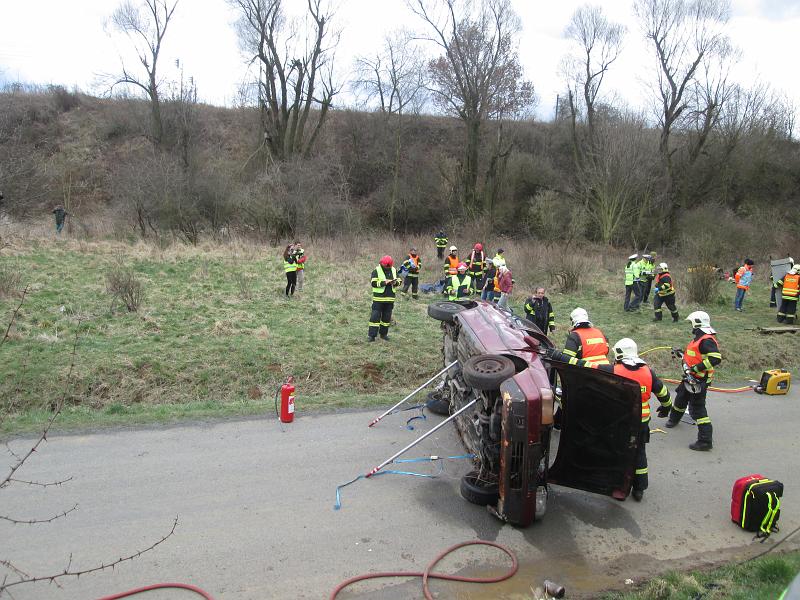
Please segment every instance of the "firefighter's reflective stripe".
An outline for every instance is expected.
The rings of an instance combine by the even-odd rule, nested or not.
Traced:
[[[435,237],[435,244],[437,248],[444,248],[446,247],[448,242],[448,238],[444,237]]]
[[[713,378],[714,372],[714,368],[709,359],[711,357],[717,358],[721,359],[721,353],[717,352],[710,352],[704,356],[699,349],[701,343],[706,339],[710,339],[717,343],[716,338],[710,334],[705,334],[699,338],[690,342],[687,346],[684,352],[684,362],[701,377],[709,381]],[[701,365],[703,366],[695,369],[696,365]]]
[[[581,358],[591,364],[610,364],[607,356],[609,348],[608,343],[605,337],[599,329],[592,327],[587,328],[578,328],[573,330],[578,336],[580,340],[580,344]]]
[[[634,470],[636,475],[641,475],[648,474],[648,468],[646,467],[643,468]]]
[[[791,273],[784,276],[778,283],[782,288],[782,298],[788,300],[796,300],[800,294],[800,274],[791,274]]]
[[[614,373],[625,378],[639,383],[641,396],[641,422],[649,421],[651,414],[649,399],[652,391],[653,379],[651,369],[644,365],[636,369],[631,369],[621,363],[614,364]]]
[[[675,293],[675,289],[672,284],[671,279],[669,272],[664,272],[660,273],[656,276],[655,285],[658,289],[658,294],[661,298]],[[668,278],[670,281],[663,281]]]
[[[395,297],[390,288],[391,295],[384,295],[387,290],[387,285],[390,280],[386,277],[382,266],[379,265],[376,269],[377,277],[372,280],[372,289],[373,301],[380,302],[394,302]],[[391,267],[391,281],[393,281],[397,278],[396,269]],[[388,285],[391,286],[391,282]]]
[[[450,255],[448,255],[444,264],[444,269],[448,275],[454,275],[458,273],[457,268],[460,261],[458,257],[454,257]]]
[[[706,416],[707,417],[703,417],[696,420],[696,424],[699,425],[708,424],[712,423],[710,417]]]

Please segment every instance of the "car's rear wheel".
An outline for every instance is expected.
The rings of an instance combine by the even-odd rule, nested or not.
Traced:
[[[437,320],[452,323],[454,315],[466,309],[466,307],[458,303],[446,301],[437,301],[428,305],[427,311],[429,316]]]
[[[463,380],[471,387],[482,390],[492,390],[497,389],[502,382],[515,374],[516,370],[514,363],[506,356],[486,354],[472,357],[466,361],[462,368]]]
[[[427,399],[425,406],[431,413],[444,416],[450,416],[449,405],[449,401],[445,398],[442,397],[440,391],[432,391],[427,394]]]
[[[492,505],[496,505],[499,499],[499,487],[497,483],[488,482],[480,477],[480,471],[475,470],[468,473],[462,477],[460,487],[460,492],[463,498],[471,503],[482,506]]]

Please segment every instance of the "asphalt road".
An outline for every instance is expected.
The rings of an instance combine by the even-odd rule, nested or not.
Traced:
[[[371,430],[366,427],[376,411],[305,416],[299,394],[297,420],[281,429],[274,418],[187,424],[179,426],[52,436],[16,477],[39,482],[73,478],[60,486],[42,487],[16,483],[0,492],[0,515],[23,519],[45,519],[78,505],[78,509],[50,523],[22,526],[0,521],[0,559],[9,559],[28,574],[50,575],[65,570],[90,568],[147,547],[169,531],[176,515],[179,521],[174,535],[150,552],[107,571],[54,584],[23,585],[14,590],[14,599],[89,600],[155,582],[179,581],[198,585],[219,600],[326,598],[341,580],[367,571],[420,570],[442,549],[461,541],[478,538],[507,544],[520,558],[520,572],[507,583],[485,586],[432,582],[442,598],[531,598],[531,589],[547,578],[566,585],[568,598],[591,598],[598,591],[671,568],[745,558],[764,550],[800,524],[800,435],[800,394],[797,387],[791,395],[709,394],[709,411],[715,428],[714,451],[695,453],[687,449],[696,432],[688,423],[665,433],[654,433],[648,450],[652,480],[643,502],[620,501],[554,486],[545,518],[525,530],[503,525],[480,508],[463,501],[458,492],[459,478],[469,467],[464,460],[446,461],[443,473],[433,479],[389,474],[357,482],[342,490],[342,510],[334,511],[335,487],[371,469],[442,419],[431,416],[413,432],[403,427],[410,413],[389,416]],[[753,471],[783,481],[786,487],[779,533],[762,545],[729,521],[731,486],[735,479]],[[420,581],[380,580],[345,590],[339,598],[421,598]],[[502,571],[503,557],[491,549],[472,549],[446,559],[440,569],[471,574]],[[408,453],[408,458],[464,453],[453,427],[447,425]],[[386,467],[434,474],[439,468],[425,462]],[[195,598],[186,591],[147,593],[148,600]],[[8,445],[16,453],[24,452],[32,440],[14,438]],[[799,547],[800,533],[780,548]],[[1,471],[14,459],[6,452]]]

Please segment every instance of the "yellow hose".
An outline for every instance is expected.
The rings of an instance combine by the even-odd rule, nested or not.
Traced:
[[[745,386],[738,388],[722,388],[709,386],[707,389],[711,391],[726,393],[736,393],[748,391],[752,391],[754,389],[750,386]],[[661,346],[652,348],[640,353],[640,356],[656,350],[663,350],[665,349],[672,350],[672,346]],[[676,384],[680,384],[682,380],[663,378],[661,379],[665,382]]]

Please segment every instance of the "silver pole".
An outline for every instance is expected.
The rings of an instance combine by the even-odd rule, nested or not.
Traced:
[[[382,419],[403,403],[415,395],[420,391],[426,387],[432,382],[451,368],[458,363],[458,361],[454,361],[416,389],[404,398],[393,406],[385,411],[384,413],[374,419],[368,426],[371,427]]]
[[[478,398],[475,398],[460,409],[455,413],[421,436],[416,440],[373,469],[364,476],[368,478],[376,473],[381,469],[401,455],[435,432],[449,422],[453,420],[463,412],[472,406],[477,402]]]

